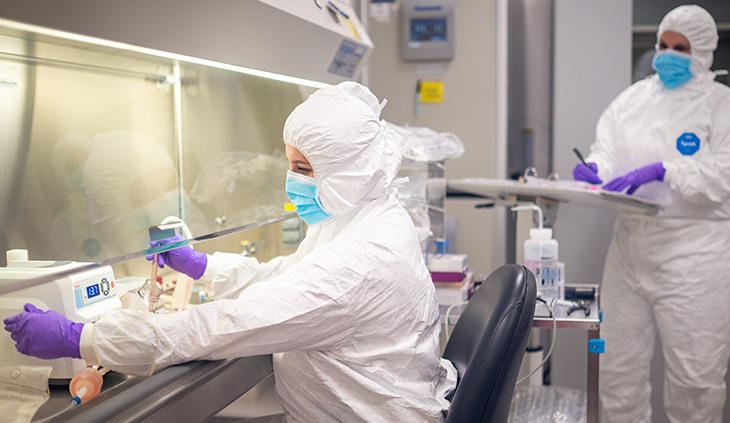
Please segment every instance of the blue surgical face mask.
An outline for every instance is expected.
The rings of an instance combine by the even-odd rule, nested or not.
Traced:
[[[287,171],[286,192],[293,205],[296,206],[296,211],[303,221],[310,226],[321,222],[333,216],[324,209],[319,199],[320,181],[318,178],[313,178],[289,171]]]
[[[660,79],[666,88],[671,90],[680,87],[690,80],[693,76],[690,70],[692,59],[691,55],[683,53],[670,49],[658,51],[653,58],[652,66],[657,72]]]

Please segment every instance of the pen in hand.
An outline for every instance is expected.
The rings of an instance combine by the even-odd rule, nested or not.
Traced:
[[[595,163],[588,164],[583,157],[577,148],[573,147],[573,151],[580,161],[583,166],[577,165],[573,171],[574,180],[578,180],[587,182],[591,184],[599,184],[603,182],[598,176],[597,167]]]
[[[583,165],[589,170],[593,173],[595,174],[597,173],[592,166],[589,166],[587,162],[584,159],[582,155],[576,147],[575,146],[572,150]]]
[[[586,163],[583,157],[579,151],[575,146],[572,150],[583,165],[592,170],[590,166]]]

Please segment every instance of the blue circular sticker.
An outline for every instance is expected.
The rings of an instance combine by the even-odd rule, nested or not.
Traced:
[[[692,133],[683,133],[677,140],[676,148],[682,155],[689,156],[693,155],[699,150],[700,146],[700,139],[696,134]]]

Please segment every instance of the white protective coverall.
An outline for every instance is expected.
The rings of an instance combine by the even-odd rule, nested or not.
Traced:
[[[726,392],[725,377],[730,349],[730,283],[726,271],[730,258],[730,158],[730,88],[714,81],[715,74],[709,70],[718,40],[716,25],[710,14],[698,6],[680,6],[666,15],[659,27],[657,39],[668,29],[683,35],[690,41],[693,77],[684,85],[668,91],[654,74],[630,86],[612,102],[599,119],[595,142],[586,161],[597,163],[599,177],[605,182],[651,163],[662,162],[666,170],[663,183],[654,182],[641,186],[634,195],[660,202],[665,206],[658,216],[619,215],[605,264],[601,298],[604,320],[600,331],[606,343],[606,351],[601,357],[600,390],[605,423],[651,422],[650,364],[658,330],[666,363],[664,386],[664,406],[670,422],[721,422]],[[681,144],[680,136],[693,132],[699,140],[698,148]]]
[[[444,397],[455,388],[456,372],[452,364],[440,357],[440,318],[433,284],[423,260],[412,220],[397,201],[395,189],[390,187],[400,166],[400,137],[378,119],[382,106],[368,89],[351,81],[318,90],[292,112],[284,127],[284,140],[307,157],[321,183],[321,202],[334,217],[311,226],[296,253],[260,264],[255,258],[220,252],[210,255],[204,276],[210,295],[221,300],[197,306],[177,314],[155,315],[129,309],[114,313],[84,327],[81,340],[82,357],[123,373],[148,374],[167,366],[195,359],[216,359],[273,353],[276,394],[289,422],[441,422],[450,403]]]

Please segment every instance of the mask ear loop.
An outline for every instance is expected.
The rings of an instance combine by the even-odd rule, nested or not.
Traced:
[[[386,105],[388,101],[387,99],[383,99],[379,105],[378,116],[379,118],[380,114]]]

